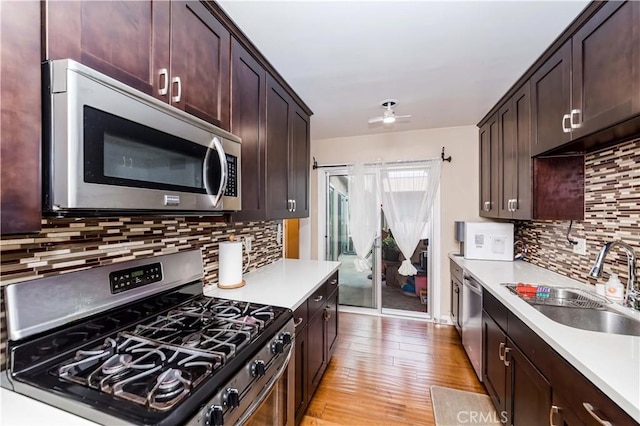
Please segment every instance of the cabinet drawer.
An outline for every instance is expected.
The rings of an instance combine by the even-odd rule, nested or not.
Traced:
[[[545,377],[551,377],[551,364],[554,354],[553,349],[541,338],[517,317],[509,311],[508,324],[508,335],[525,356],[530,359],[532,363],[536,366]]]
[[[316,313],[320,310],[326,306],[327,296],[327,282],[324,282],[308,299],[308,317],[309,319],[313,318]]]
[[[457,264],[457,263],[450,259],[450,272],[453,277],[457,278],[458,281],[461,282],[463,281],[463,268]]]
[[[609,422],[614,425],[632,425],[637,424],[630,416],[560,355],[553,351],[554,356],[553,363],[553,373],[551,377],[551,382],[554,394],[558,395],[568,407],[559,407],[561,413],[563,408],[567,409],[577,416],[584,424],[591,425],[597,424],[585,406],[587,403],[598,417]]]
[[[308,319],[308,300],[306,300],[294,311],[293,316],[295,324],[296,333],[301,330],[307,325]]]
[[[483,309],[492,317],[502,330],[506,331],[507,329],[509,310],[498,300],[494,296],[484,289],[483,290]]]
[[[336,271],[327,281],[325,285],[326,287],[326,292],[327,298],[330,298],[334,292],[338,289],[339,281],[338,276],[338,272]]]

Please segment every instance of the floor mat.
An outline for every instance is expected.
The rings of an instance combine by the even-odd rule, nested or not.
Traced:
[[[448,426],[471,425],[477,426],[496,425],[500,425],[500,417],[496,412],[489,396],[482,394],[457,390],[455,389],[438,386],[431,386],[431,397],[436,426]]]

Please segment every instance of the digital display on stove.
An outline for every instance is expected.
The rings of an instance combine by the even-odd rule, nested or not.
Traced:
[[[143,286],[156,282],[161,281],[163,278],[162,268],[160,263],[155,263],[140,267],[132,268],[113,272],[109,274],[111,293],[115,294]]]

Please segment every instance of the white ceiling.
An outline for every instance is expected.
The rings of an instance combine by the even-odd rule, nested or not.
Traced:
[[[515,1],[509,2],[463,1],[255,1],[219,0],[222,7],[314,112],[311,129],[313,140],[384,132],[469,125],[475,125],[551,43],[586,6],[587,1]],[[398,98],[397,114],[412,114],[410,123],[396,123],[391,129],[367,124],[368,118],[381,115],[380,100]]]

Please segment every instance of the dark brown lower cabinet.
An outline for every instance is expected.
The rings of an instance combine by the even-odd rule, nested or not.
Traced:
[[[324,310],[321,310],[309,319],[308,332],[308,356],[307,369],[309,381],[308,382],[308,394],[312,395],[317,387],[321,379],[325,369],[327,360],[325,351],[326,341],[325,327]]]
[[[585,423],[581,421],[577,415],[569,408],[570,406],[565,400],[554,394],[549,420],[549,425],[560,426],[583,426]]]
[[[545,425],[548,421],[551,402],[551,386],[547,380],[511,340],[507,338],[504,359],[507,370],[506,396],[507,408],[506,413],[498,413],[507,419],[507,424],[518,425]]]
[[[327,299],[327,305],[325,309],[326,334],[327,356],[327,362],[330,359],[334,352],[338,341],[338,305],[339,301],[337,288]]]
[[[307,381],[306,361],[308,354],[308,344],[307,340],[308,334],[308,328],[305,323],[304,327],[300,326],[296,327],[295,344],[295,388],[294,405],[296,424],[299,424],[307,408],[308,399],[307,388]]]
[[[300,423],[311,400],[324,374],[338,342],[338,305],[339,301],[338,290],[338,273],[336,272],[315,291],[294,313],[294,320],[296,324],[295,363],[295,416],[296,424]]]
[[[629,415],[544,341],[514,314],[487,291],[483,291],[483,383],[496,409],[500,421],[504,424],[518,426],[533,426],[550,424],[556,426],[597,425],[607,424],[614,425],[638,425]]]
[[[483,317],[482,321],[483,327],[483,381],[486,389],[496,409],[499,414],[506,411],[506,387],[507,373],[504,361],[504,351],[506,344],[506,335],[493,319],[486,311],[483,311]]]

